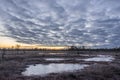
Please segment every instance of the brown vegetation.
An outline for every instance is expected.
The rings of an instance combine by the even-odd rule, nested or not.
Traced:
[[[79,52],[79,54],[65,54],[59,55],[51,55],[44,53],[46,54],[40,54],[30,53],[32,54],[27,53],[23,54],[24,53],[18,54],[5,54],[4,57],[4,61],[3,59],[0,63],[0,80],[120,80],[120,53],[118,52],[112,54],[112,51],[110,54],[111,55],[115,56],[116,59],[112,62],[91,62],[77,61],[73,59],[76,58],[83,58],[94,57],[94,56],[102,53],[107,54],[110,52],[102,52],[103,51],[96,53],[98,52],[91,51],[90,53],[85,51],[86,52]],[[29,63],[30,64],[36,64],[38,63],[43,63],[41,64],[50,63],[73,63],[94,64],[89,67],[85,68],[84,70],[80,71],[79,70],[75,72],[57,73],[52,73],[46,76],[40,77],[42,76],[25,76],[21,75],[21,72],[23,72]],[[46,58],[51,58],[49,57],[53,58],[57,57],[68,58],[74,58],[71,60],[54,61],[47,61],[43,59]],[[83,53],[91,55],[89,56],[84,56],[80,55],[80,54],[84,54]]]

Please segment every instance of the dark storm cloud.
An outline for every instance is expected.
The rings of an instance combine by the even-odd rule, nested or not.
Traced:
[[[120,24],[120,4],[119,6],[120,1],[118,0],[68,0],[0,0],[0,26],[1,30],[0,31],[0,35],[2,35],[10,37],[15,39],[19,42],[27,43],[32,44],[54,45],[85,45],[103,47],[103,46],[110,47],[120,46],[119,39],[120,41],[120,35],[119,37],[120,31],[119,32]]]

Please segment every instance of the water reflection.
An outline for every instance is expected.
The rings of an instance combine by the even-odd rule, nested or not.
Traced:
[[[51,60],[49,61],[60,60],[67,60],[63,58],[47,58],[44,60],[49,60],[47,61]]]
[[[65,72],[69,72],[82,69],[87,66],[89,65],[77,64],[56,64],[52,63],[54,64],[43,65],[45,64],[39,64],[35,66],[31,65],[30,64],[28,68],[26,68],[26,71],[22,73],[22,74],[26,76],[37,75],[45,75],[51,73],[56,73]]]
[[[82,60],[87,61],[95,61],[99,62],[102,61],[106,62],[113,61],[115,59],[111,56],[107,55],[99,55],[96,57],[84,59]]]

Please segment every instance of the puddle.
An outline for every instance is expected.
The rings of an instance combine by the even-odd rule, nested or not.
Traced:
[[[88,66],[89,65],[79,64],[63,64],[65,63],[61,64],[57,64],[53,63],[54,64],[43,65],[45,64],[40,64],[33,66],[35,65],[29,65],[29,67],[25,69],[27,70],[24,72],[22,72],[23,75],[28,76],[39,75],[43,76],[51,73],[55,73],[68,72],[72,72],[78,70],[85,69],[83,68]]]
[[[113,61],[115,59],[111,56],[107,55],[99,55],[96,57],[84,59],[82,60],[87,61],[95,61],[100,62],[101,61],[106,62]]]
[[[60,60],[67,60],[63,58],[45,58],[45,60],[51,61]]]
[[[45,60],[50,61],[56,61],[69,60],[76,60],[76,58],[44,58]]]
[[[84,56],[88,57],[92,55],[84,54],[80,54],[80,56]]]
[[[66,54],[64,53],[48,53],[51,54]]]
[[[84,69],[84,67],[86,67],[90,65],[82,64],[76,64],[78,63],[74,64],[70,63],[69,64],[61,63],[52,63],[50,64],[46,64],[48,65],[44,64],[30,65],[29,64],[27,69],[26,67],[26,71],[22,72],[22,75],[27,76],[35,76],[33,75],[40,76],[44,76],[51,73],[55,73],[70,72],[75,72],[73,71]],[[76,58],[76,60],[90,61],[103,62],[109,62],[114,60],[114,57],[109,55],[96,55],[96,57],[93,57],[84,59]],[[46,60],[52,60],[50,61],[55,60],[66,60],[69,58],[43,58]]]
[[[87,59],[77,58],[45,58],[45,60],[51,61],[55,61],[59,60],[57,61],[64,60],[74,60],[72,59],[79,60],[87,61],[91,61],[102,62],[100,61],[104,62],[102,61],[106,62],[113,61],[114,60],[113,56],[107,55],[96,55],[96,57],[86,58]]]

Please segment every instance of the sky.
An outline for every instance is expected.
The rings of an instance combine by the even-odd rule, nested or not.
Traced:
[[[87,46],[100,47],[104,48],[109,47],[119,47],[120,45],[120,0],[0,0],[0,43],[8,43],[13,44],[17,43],[34,44],[46,45],[69,46],[73,45],[78,46],[83,46],[81,45]]]

